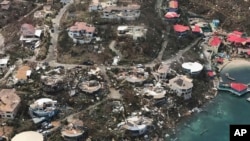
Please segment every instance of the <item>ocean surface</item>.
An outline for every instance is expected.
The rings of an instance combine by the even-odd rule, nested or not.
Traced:
[[[246,101],[247,98],[250,97],[250,94],[248,93],[241,97],[239,97],[227,92],[219,92],[216,98],[210,102],[203,108],[204,112],[201,112],[194,115],[189,119],[183,123],[179,126],[179,130],[177,134],[178,141],[229,141],[229,124],[250,124],[250,102]],[[248,65],[243,67],[235,69],[229,69],[225,68],[221,73],[223,75],[223,73],[228,72],[230,76],[236,79],[236,82],[250,83],[250,65]],[[229,81],[223,77],[223,81]]]

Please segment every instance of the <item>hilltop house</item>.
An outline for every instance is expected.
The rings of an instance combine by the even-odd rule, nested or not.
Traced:
[[[6,0],[5,0],[0,3],[1,7],[1,9],[6,10],[8,10],[10,7],[10,3],[11,5],[10,1]]]
[[[42,34],[42,30],[40,29],[35,29],[35,27],[33,25],[25,23],[26,24],[22,24],[21,28],[20,32],[21,30],[21,34],[20,41],[22,41],[28,43],[32,42],[33,41],[38,41],[40,38]]]
[[[89,43],[91,42],[94,36],[95,30],[96,30],[95,27],[84,22],[76,22],[74,25],[68,28],[68,34],[70,38],[72,38],[75,43],[81,43],[79,44]]]
[[[132,36],[134,40],[137,40],[139,38],[146,38],[146,34],[147,30],[144,26],[118,26],[117,31],[118,36],[122,36],[127,35]]]
[[[15,116],[20,105],[21,100],[19,96],[16,93],[15,89],[2,89],[0,92],[0,112],[1,118],[8,118],[13,119]]]
[[[102,18],[109,19],[116,19],[121,20],[119,19],[130,20],[134,20],[138,18],[139,18],[140,14],[140,5],[134,4],[135,5],[121,6],[110,6],[103,9],[103,13]]]
[[[187,78],[186,76],[180,75],[174,78],[169,80],[169,84],[167,85],[171,88],[170,89],[177,93],[178,96],[182,97],[186,100],[191,98],[192,90],[193,86],[192,79]]]

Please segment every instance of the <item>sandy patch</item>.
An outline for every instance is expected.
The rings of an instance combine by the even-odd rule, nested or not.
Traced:
[[[243,59],[235,59],[237,60],[233,60],[229,62],[226,64],[225,65],[221,71],[225,72],[226,71],[236,68],[246,66],[250,66],[250,61]]]

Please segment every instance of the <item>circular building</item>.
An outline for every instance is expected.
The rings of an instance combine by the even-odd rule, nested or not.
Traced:
[[[34,131],[24,131],[26,132],[22,132],[20,133],[15,135],[11,140],[12,141],[35,141],[33,140],[38,141],[44,141],[44,138],[42,134]]]
[[[200,63],[196,62],[192,63],[194,62],[185,62],[187,63],[183,63],[182,66],[182,67],[184,70],[185,71],[188,73],[190,73],[192,75],[199,74],[203,68],[203,67]]]
[[[81,91],[88,93],[90,93],[90,94],[95,92],[99,90],[100,88],[101,90],[101,85],[98,81],[94,80],[89,80],[91,81],[84,81],[80,83],[79,83],[78,87],[79,87]]]

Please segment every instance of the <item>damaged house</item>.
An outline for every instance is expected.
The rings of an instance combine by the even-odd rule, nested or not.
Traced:
[[[57,75],[54,75],[50,76],[41,76],[41,78],[43,86],[43,90],[46,92],[54,92],[59,91],[64,89],[64,80],[63,76]]]
[[[36,124],[41,122],[47,119],[49,119],[55,116],[58,112],[57,101],[51,100],[53,99],[45,98],[40,98],[30,105],[29,110],[29,114],[31,115],[32,119]]]
[[[153,84],[145,84],[143,90],[143,95],[149,96],[154,98],[155,99],[159,99],[164,98],[166,94],[166,90],[162,87],[160,83],[158,83],[154,86]]]
[[[145,68],[139,68],[137,67],[135,68],[131,71],[128,72],[128,74],[125,79],[127,79],[125,80],[131,83],[138,83],[143,82],[148,79],[149,75],[150,74],[143,69]]]
[[[15,89],[2,89],[0,92],[0,112],[1,118],[13,119],[17,113],[18,109],[20,106],[21,99],[20,98],[16,93]]]
[[[36,29],[33,25],[25,23],[21,25],[20,33],[21,31],[20,41],[27,43],[31,43],[31,42],[40,40],[40,38],[42,34],[43,30],[41,29]]]
[[[116,19],[121,20],[119,19],[130,20],[137,20],[135,19],[139,18],[141,12],[140,11],[140,7],[142,6],[135,4],[131,5],[125,6],[113,6],[107,7],[103,9],[103,13],[102,18],[109,19]]]
[[[192,90],[193,86],[192,79],[187,78],[187,76],[179,75],[175,77],[174,78],[169,80],[169,84],[167,85],[171,88],[170,89],[177,93],[178,96],[182,97],[186,100],[191,98]]]
[[[103,0],[105,1],[101,0],[92,0],[90,4],[88,9],[89,11],[89,12],[101,10],[104,8],[111,6],[116,6],[118,0]]]
[[[125,130],[129,135],[133,136],[137,136],[145,134],[150,126],[152,125],[153,120],[150,118],[145,117],[143,116],[139,116],[135,115],[135,116],[128,117],[125,121],[118,124],[118,128],[122,129],[126,129]]]
[[[140,38],[146,38],[147,29],[143,26],[118,26],[117,31],[118,36],[123,36],[127,35],[128,36],[132,36],[133,39],[136,40]]]
[[[170,65],[165,63],[161,63],[157,70],[155,70],[157,71],[153,73],[155,76],[157,80],[165,80],[167,76],[167,75],[170,71]]]
[[[94,26],[86,23],[84,22],[76,22],[74,25],[68,28],[68,34],[70,38],[72,38],[75,43],[79,43],[82,44],[86,43],[90,43],[94,37],[95,31],[96,30]]]
[[[26,81],[30,78],[32,71],[30,67],[26,65],[23,66],[20,67],[20,69],[19,67],[15,75],[14,76],[14,80],[13,80],[15,84],[18,82],[28,82]]]
[[[91,80],[89,81],[84,81],[80,83],[79,83],[78,87],[79,87],[81,91],[92,94],[93,93],[99,90],[99,88],[100,90],[102,86],[101,86],[100,82],[99,82],[95,80]]]
[[[79,141],[84,140],[84,136],[86,132],[85,129],[87,128],[84,128],[83,123],[81,120],[75,119],[70,120],[72,121],[68,121],[69,124],[63,127],[61,131],[62,137],[63,137],[65,141]]]
[[[11,2],[8,0],[3,0],[0,4],[1,5],[1,9],[4,10],[8,10],[10,8]]]

